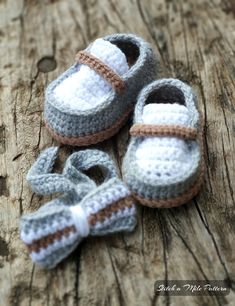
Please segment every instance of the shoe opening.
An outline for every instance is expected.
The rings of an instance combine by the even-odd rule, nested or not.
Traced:
[[[177,103],[181,105],[185,105],[185,99],[184,95],[182,91],[176,87],[171,85],[164,85],[152,92],[147,99],[146,104],[155,103]]]
[[[128,64],[130,67],[134,65],[136,62],[140,54],[139,47],[135,44],[132,42],[126,42],[120,41],[116,40],[118,41],[111,41],[111,43],[113,43],[115,45],[125,54]]]

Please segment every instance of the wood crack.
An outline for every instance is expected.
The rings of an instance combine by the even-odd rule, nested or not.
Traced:
[[[117,17],[119,18],[121,26],[122,25],[124,25],[125,29],[129,31],[129,27],[125,20],[122,16],[117,7],[113,1],[114,0],[109,0],[111,6],[114,12],[115,12]]]
[[[166,231],[165,226],[166,228],[165,221],[165,220],[163,218],[163,214],[158,213],[158,222],[159,222],[162,239],[163,245],[163,261],[165,270],[164,281],[165,286],[168,286],[168,271],[167,254],[167,248],[168,250],[166,235]],[[171,302],[170,296],[168,291],[166,291],[166,296],[165,294],[166,300],[166,306],[168,306],[172,303]],[[157,294],[155,294],[155,299],[157,302]],[[164,220],[164,224],[163,221],[163,219]]]
[[[226,156],[225,150],[223,136],[221,139],[222,143],[222,147],[223,155],[224,163],[226,171],[226,176],[228,183],[229,188],[231,197],[233,202],[233,204],[235,204],[234,195],[231,181],[230,177],[230,173],[228,167]]]
[[[163,280],[168,284],[170,280],[195,277],[220,279],[224,278],[232,289],[228,297],[187,297],[187,303],[194,306],[204,303],[211,305],[225,305],[234,300],[235,292],[234,238],[235,232],[235,205],[234,166],[235,130],[234,113],[235,65],[234,58],[235,24],[232,0],[220,1],[205,0],[201,1],[165,0],[158,1],[124,0],[46,0],[41,2],[29,0],[0,0],[0,18],[1,22],[0,39],[0,184],[0,235],[3,241],[3,253],[0,257],[0,306],[49,305],[110,306],[127,304],[140,305],[180,305],[184,298],[164,297],[153,291],[155,280]],[[71,65],[71,51],[84,48],[98,37],[102,37],[121,30],[137,35],[150,42],[158,57],[158,77],[177,77],[192,86],[198,96],[199,107],[204,115],[205,127],[206,183],[199,197],[194,200],[195,206],[191,203],[177,209],[161,210],[137,207],[139,225],[133,234],[119,234],[107,239],[88,239],[84,257],[79,253],[84,247],[83,242],[71,257],[53,270],[48,271],[35,267],[27,256],[19,237],[19,218],[24,213],[33,212],[58,195],[52,196],[39,196],[32,192],[25,180],[26,173],[42,150],[59,144],[44,132],[43,113],[45,88]],[[120,173],[122,168],[122,161],[129,143],[128,133],[130,122],[114,138],[91,147],[107,152],[115,160]],[[62,152],[57,172],[61,170],[69,154],[81,149],[62,146]],[[88,174],[100,184],[104,178],[97,168],[91,168]],[[103,242],[108,239],[113,245],[106,246]],[[173,266],[177,261],[178,267]]]
[[[118,295],[119,303],[119,305],[125,306],[126,305],[123,294],[122,293],[122,292],[119,280],[115,267],[112,257],[111,253],[110,252],[109,246],[106,243],[106,248],[109,256],[112,268],[113,273],[115,278],[117,287],[116,287]]]
[[[200,209],[198,204],[195,198],[195,205],[198,213],[203,225],[204,225],[206,230],[211,238],[212,241],[216,252],[220,262],[223,267],[224,270],[228,280],[229,280],[230,283],[232,283],[234,282],[230,277],[228,270],[224,261],[223,260],[219,250],[219,248],[217,244],[214,236],[211,230],[210,229],[206,216],[204,215]],[[233,290],[234,290],[232,287],[230,288]]]
[[[80,262],[81,252],[79,247],[78,250],[76,252],[76,263],[75,261],[76,269],[75,276],[74,289],[75,293],[74,304],[77,306],[79,305],[79,284],[80,268]]]
[[[169,218],[169,221],[172,227],[175,231],[176,232],[178,237],[179,237],[186,248],[191,255],[196,264],[201,272],[205,280],[209,281],[209,280],[201,265],[199,259],[198,261],[197,257],[186,241],[174,225],[172,221]],[[215,295],[214,297],[216,300],[218,305],[221,306],[223,306],[222,305],[218,296]],[[172,212],[171,214],[174,220],[174,218]]]
[[[33,280],[35,268],[35,264],[33,264],[31,274],[29,286],[29,306],[32,306],[33,299],[32,292]]]
[[[149,21],[146,20],[144,12],[142,8],[140,0],[137,0],[137,6],[142,19],[148,31],[156,46],[160,55],[161,59],[164,64],[165,67],[167,67],[167,65],[165,61],[165,59],[163,55],[154,33],[153,33],[151,25],[149,22]]]

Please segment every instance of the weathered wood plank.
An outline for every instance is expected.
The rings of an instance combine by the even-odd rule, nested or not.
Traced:
[[[51,0],[38,1],[22,0],[0,0],[0,213],[0,305],[171,305],[231,305],[234,300],[235,274],[234,242],[235,226],[234,200],[235,184],[235,167],[234,154],[235,150],[234,91],[235,62],[234,58],[235,34],[235,8],[233,0],[189,0],[127,1],[121,0],[81,1]],[[200,195],[189,204],[179,208],[164,210],[156,210],[138,207],[138,227],[133,234],[87,239],[72,255],[54,270],[45,271],[32,264],[23,245],[19,240],[18,225],[20,215],[35,210],[48,200],[37,196],[31,192],[25,180],[26,173],[42,149],[56,144],[46,132],[42,117],[45,86],[72,64],[75,53],[97,37],[114,32],[134,32],[152,43],[159,58],[159,77],[177,77],[192,85],[198,96],[199,106],[206,120],[206,141],[207,164],[206,183]],[[161,279],[227,279],[233,289],[228,297],[161,297],[154,295],[154,282]],[[129,122],[114,138],[96,146],[109,152],[117,161],[119,168],[128,143]],[[73,149],[62,147],[62,160]]]

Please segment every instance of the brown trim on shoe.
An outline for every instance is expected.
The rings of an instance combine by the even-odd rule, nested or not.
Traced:
[[[164,125],[144,124],[135,124],[131,127],[130,132],[131,136],[149,136],[147,137],[155,136],[167,136],[178,137],[187,140],[193,140],[197,138],[197,134],[198,132],[196,128],[188,127],[177,125]]]
[[[109,82],[116,91],[120,93],[124,90],[125,86],[125,83],[119,75],[107,65],[101,61],[101,60],[96,57],[85,51],[79,51],[76,55],[75,59],[78,63],[87,65],[90,68],[94,70],[100,75],[107,81]]]
[[[204,171],[201,170],[201,172],[198,178],[192,187],[181,195],[174,198],[167,199],[163,199],[155,200],[143,198],[136,194],[133,194],[133,197],[139,202],[143,205],[145,206],[161,208],[167,208],[179,206],[183,204],[185,204],[198,194],[199,192],[204,179]]]
[[[60,135],[53,130],[50,126],[48,122],[45,121],[46,128],[48,129],[52,136],[52,137],[58,141],[63,144],[66,144],[74,146],[87,146],[101,142],[111,137],[116,134],[119,130],[125,123],[128,119],[130,114],[133,110],[133,108],[129,108],[126,113],[121,116],[111,127],[106,128],[106,129],[96,133],[88,135],[76,137],[64,136]]]
[[[176,197],[167,199],[149,199],[141,197],[137,194],[133,192],[133,197],[141,204],[145,206],[153,207],[154,208],[167,208],[181,206],[179,205],[185,204],[198,194],[200,190],[202,184],[204,180],[205,172],[205,152],[203,136],[204,132],[204,127],[203,122],[204,120],[201,114],[200,123],[200,127],[198,133],[198,140],[201,152],[201,160],[200,171],[199,175],[197,179],[191,187],[186,191],[180,195]]]

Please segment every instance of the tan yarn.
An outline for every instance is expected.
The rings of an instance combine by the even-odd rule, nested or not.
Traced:
[[[27,244],[28,251],[31,253],[31,252],[35,252],[38,253],[41,249],[46,248],[50,245],[53,244],[54,241],[59,240],[63,237],[65,236],[65,237],[69,235],[72,232],[76,232],[76,230],[75,226],[68,226],[63,229],[56,232],[43,237],[40,239],[34,240],[31,244]]]
[[[201,152],[201,160],[200,171],[199,175],[197,179],[194,183],[187,191],[180,195],[176,197],[168,199],[149,199],[140,197],[138,194],[134,193],[133,195],[135,199],[143,205],[151,207],[165,208],[176,207],[186,203],[189,201],[198,194],[199,191],[204,180],[205,172],[205,155],[204,142],[203,138],[204,128],[203,124],[204,120],[202,120],[202,116],[200,116],[201,118],[200,122],[201,126],[198,133],[198,139]],[[171,136],[172,134],[168,135]]]
[[[107,218],[108,218],[114,213],[120,210],[122,210],[128,207],[129,208],[134,205],[133,199],[132,195],[127,197],[119,200],[115,202],[101,210],[97,213],[89,216],[88,221],[91,226],[93,226],[98,222],[102,222]],[[43,237],[40,239],[35,240],[31,243],[27,245],[27,246],[29,253],[34,252],[38,253],[41,249],[45,249],[46,248],[57,240],[63,239],[61,238],[65,236],[67,236],[72,232],[76,233],[77,229],[76,228],[73,224],[72,226],[68,226],[63,229],[56,232]]]
[[[84,64],[93,69],[106,80],[110,83],[115,90],[120,93],[124,90],[125,86],[125,84],[121,77],[117,74],[108,66],[96,57],[85,51],[79,51],[76,55],[75,60],[81,64]]]
[[[122,209],[125,209],[126,207],[130,208],[133,204],[133,198],[134,197],[130,196],[129,197],[119,200],[100,211],[98,212],[100,213],[90,215],[89,220],[89,224],[94,225],[98,222],[102,222],[107,218],[108,218],[114,213]]]
[[[177,137],[181,138],[185,140],[192,140],[196,139],[197,135],[197,129],[195,128],[187,127],[176,125],[162,125],[142,124],[135,124],[131,127],[130,132],[131,136],[168,136]]]
[[[130,108],[110,127],[97,133],[92,134],[84,136],[73,137],[63,136],[56,133],[49,125],[45,120],[45,123],[46,127],[52,135],[56,140],[63,144],[66,144],[74,146],[86,146],[98,143],[103,141],[111,137],[118,132],[120,128],[124,125],[133,109],[134,108]]]

